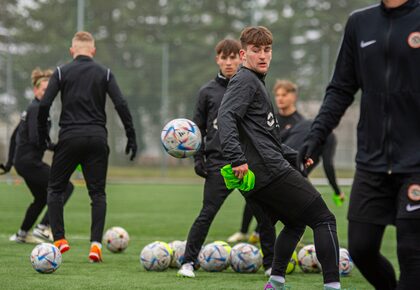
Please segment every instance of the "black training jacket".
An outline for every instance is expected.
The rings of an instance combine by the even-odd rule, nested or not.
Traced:
[[[284,116],[278,113],[276,113],[276,117],[279,124],[280,131],[280,135],[283,142],[287,139],[291,129],[292,129],[294,125],[305,119],[304,118],[298,111],[295,111],[295,112],[288,116]]]
[[[105,105],[106,101],[106,95],[109,95],[123,123],[127,136],[136,136],[132,122],[132,118],[115,78],[110,70],[97,63],[91,57],[79,55],[70,63],[57,68],[50,79],[43,99],[40,104],[38,119],[41,129],[46,123],[50,107],[54,99],[59,91],[61,95],[62,108],[59,123],[60,128],[59,139],[63,140],[68,138],[84,136],[90,136],[107,137]]]
[[[221,167],[228,164],[222,154],[218,132],[217,114],[224,94],[226,90],[229,80],[219,73],[216,78],[210,81],[202,87],[201,87],[199,91],[195,108],[193,120],[200,129],[204,141],[200,150],[194,156],[195,159],[205,157],[206,171],[219,171]]]
[[[419,0],[410,0],[403,5],[394,9],[386,9],[382,3],[353,12],[347,22],[333,77],[327,89],[323,104],[312,126],[309,138],[313,138],[317,142],[322,143],[334,127],[338,125],[340,119],[349,105],[353,102],[355,93],[361,88],[360,116],[357,132],[358,139],[356,160],[357,168],[374,172],[403,173],[420,172],[420,9]]]
[[[11,144],[15,143],[15,148],[10,147],[9,151],[14,151],[14,157],[13,164],[21,164],[19,163],[32,164],[41,162],[46,148],[39,145],[38,140],[38,122],[37,118],[38,114],[40,101],[35,98],[29,105],[25,111],[21,114],[21,118],[20,122],[15,131],[11,139]],[[49,129],[49,122],[48,122],[47,125]]]
[[[271,99],[264,82],[264,76],[257,73],[242,66],[232,78],[229,83],[220,108],[218,114],[218,123],[220,140],[224,157],[233,167],[248,163],[249,168],[255,173],[256,178],[255,189],[243,195],[249,195],[274,181],[274,179],[280,175],[284,169],[290,168],[290,163],[284,158],[295,158],[295,151],[281,144],[280,132]]]

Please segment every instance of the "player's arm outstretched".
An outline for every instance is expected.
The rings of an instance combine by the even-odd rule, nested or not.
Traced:
[[[127,139],[127,143],[125,151],[126,154],[130,154],[131,151],[130,160],[133,161],[136,155],[138,147],[137,146],[135,129],[134,128],[130,111],[129,111],[127,103],[123,97],[119,87],[113,74],[108,70],[107,80],[108,82],[108,89],[107,91],[123,124],[126,134]]]

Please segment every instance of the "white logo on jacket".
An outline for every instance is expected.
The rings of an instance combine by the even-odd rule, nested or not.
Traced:
[[[377,42],[375,41],[377,40],[370,40],[372,41],[368,41],[364,42],[366,41],[361,41],[360,46],[362,48],[368,47],[369,46]]]
[[[218,130],[217,119],[218,118],[215,118],[212,123],[214,129],[217,130]]]
[[[271,127],[274,125],[275,121],[275,120],[274,116],[272,112],[270,112],[267,117],[267,124],[270,128]]]

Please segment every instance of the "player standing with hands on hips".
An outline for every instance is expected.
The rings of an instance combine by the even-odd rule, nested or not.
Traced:
[[[47,121],[49,110],[56,95],[61,92],[62,109],[59,123],[60,127],[59,138],[53,158],[48,188],[48,205],[52,230],[55,243],[62,253],[70,249],[69,245],[65,237],[62,195],[71,176],[79,163],[81,165],[91,200],[91,246],[89,256],[91,262],[102,262],[101,244],[106,214],[106,203],[105,184],[107,171],[109,150],[107,143],[106,117],[105,108],[106,95],[109,95],[124,126],[128,140],[125,153],[131,153],[130,159],[134,160],[137,150],[136,137],[131,115],[114,76],[110,70],[97,63],[92,59],[96,51],[94,39],[90,33],[81,31],[74,35],[70,52],[73,58],[72,62],[56,69],[51,78],[44,97],[39,106],[38,123],[38,130],[40,143],[50,143],[47,128]]]
[[[341,289],[338,269],[339,249],[336,228],[336,221],[334,216],[327,207],[321,196],[308,180],[295,170],[285,158],[281,143],[280,132],[271,98],[265,86],[264,80],[269,68],[272,55],[272,34],[266,27],[246,27],[242,32],[240,38],[242,48],[239,53],[244,64],[233,77],[229,83],[218,114],[220,140],[224,156],[231,165],[236,177],[240,179],[251,170],[255,173],[255,188],[247,192],[242,192],[246,199],[259,204],[274,219],[282,222],[284,227],[276,239],[271,276],[264,289],[285,289],[285,272],[293,252],[307,225],[312,228],[318,257],[323,269],[324,289]]]
[[[332,80],[327,88],[323,103],[303,147],[300,151],[300,158],[304,163],[325,141],[326,137],[338,124],[345,111],[353,102],[355,93],[361,88],[360,117],[357,129],[358,143],[356,158],[356,170],[351,193],[348,214],[348,245],[350,254],[361,273],[376,289],[418,289],[420,268],[420,81],[420,0],[384,0],[379,4],[356,11],[350,15],[345,29]],[[397,254],[401,272],[398,286],[392,264],[380,253],[380,249],[385,227],[395,223],[397,232]]]

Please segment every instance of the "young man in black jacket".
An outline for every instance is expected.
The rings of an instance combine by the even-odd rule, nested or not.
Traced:
[[[91,248],[88,259],[93,262],[102,262],[101,244],[106,214],[106,202],[105,187],[109,149],[107,143],[106,117],[105,108],[106,95],[109,95],[123,123],[128,140],[126,148],[126,154],[132,153],[130,159],[133,160],[137,152],[136,137],[130,112],[114,77],[110,70],[97,63],[92,59],[96,51],[93,38],[90,33],[81,31],[74,35],[70,52],[73,57],[73,62],[57,68],[51,78],[44,97],[39,106],[38,120],[40,124],[38,128],[40,143],[50,143],[47,129],[47,120],[50,107],[57,94],[61,93],[62,110],[59,123],[60,127],[59,139],[53,158],[48,189],[48,203],[51,225],[55,244],[62,253],[70,249],[69,244],[65,238],[62,195],[71,175],[80,163],[92,203]]]
[[[271,275],[265,289],[284,289],[285,277],[285,272],[293,252],[307,225],[313,229],[317,256],[322,266],[323,272],[325,289],[340,289],[339,275],[338,271],[339,247],[336,230],[336,223],[334,215],[330,212],[321,196],[311,184],[296,170],[287,161],[282,148],[279,127],[275,117],[275,110],[268,92],[265,86],[264,79],[269,67],[272,55],[272,34],[266,27],[246,27],[242,32],[240,37],[242,49],[239,51],[244,65],[233,77],[229,83],[218,114],[220,140],[224,156],[231,165],[236,177],[240,179],[251,169],[255,175],[255,186],[253,190],[242,193],[247,200],[258,203],[273,219],[282,221],[284,227],[276,241]]]
[[[350,15],[345,29],[332,80],[327,88],[323,103],[303,147],[300,151],[300,157],[302,161],[312,156],[317,148],[324,143],[327,136],[338,124],[345,111],[353,102],[355,93],[361,88],[362,94],[360,104],[360,120],[357,128],[358,146],[356,157],[356,171],[353,183],[348,214],[348,243],[350,254],[358,268],[367,280],[377,289],[417,289],[420,270],[420,119],[420,0],[384,0],[379,4],[356,11]],[[397,253],[401,272],[398,287],[393,266],[380,252],[381,243],[386,225],[396,224],[397,233]]]
[[[194,155],[195,165],[195,172],[205,179],[203,198],[203,205],[199,215],[194,222],[188,235],[185,253],[185,258],[181,268],[178,272],[178,276],[194,278],[194,265],[197,261],[197,257],[206,238],[210,227],[213,220],[226,198],[234,190],[228,190],[225,185],[220,169],[227,163],[222,155],[218,133],[218,125],[217,116],[220,105],[230,79],[236,72],[238,67],[241,63],[239,55],[240,45],[238,41],[230,39],[223,39],[215,46],[216,56],[216,62],[220,70],[216,78],[207,83],[200,89],[194,113],[193,120],[199,128],[205,141],[199,152]],[[273,256],[274,240],[275,236],[274,227],[268,218],[261,209],[257,208],[254,209],[255,205],[251,205],[258,216],[263,222],[262,246],[264,254],[264,265],[267,270],[271,267]]]

